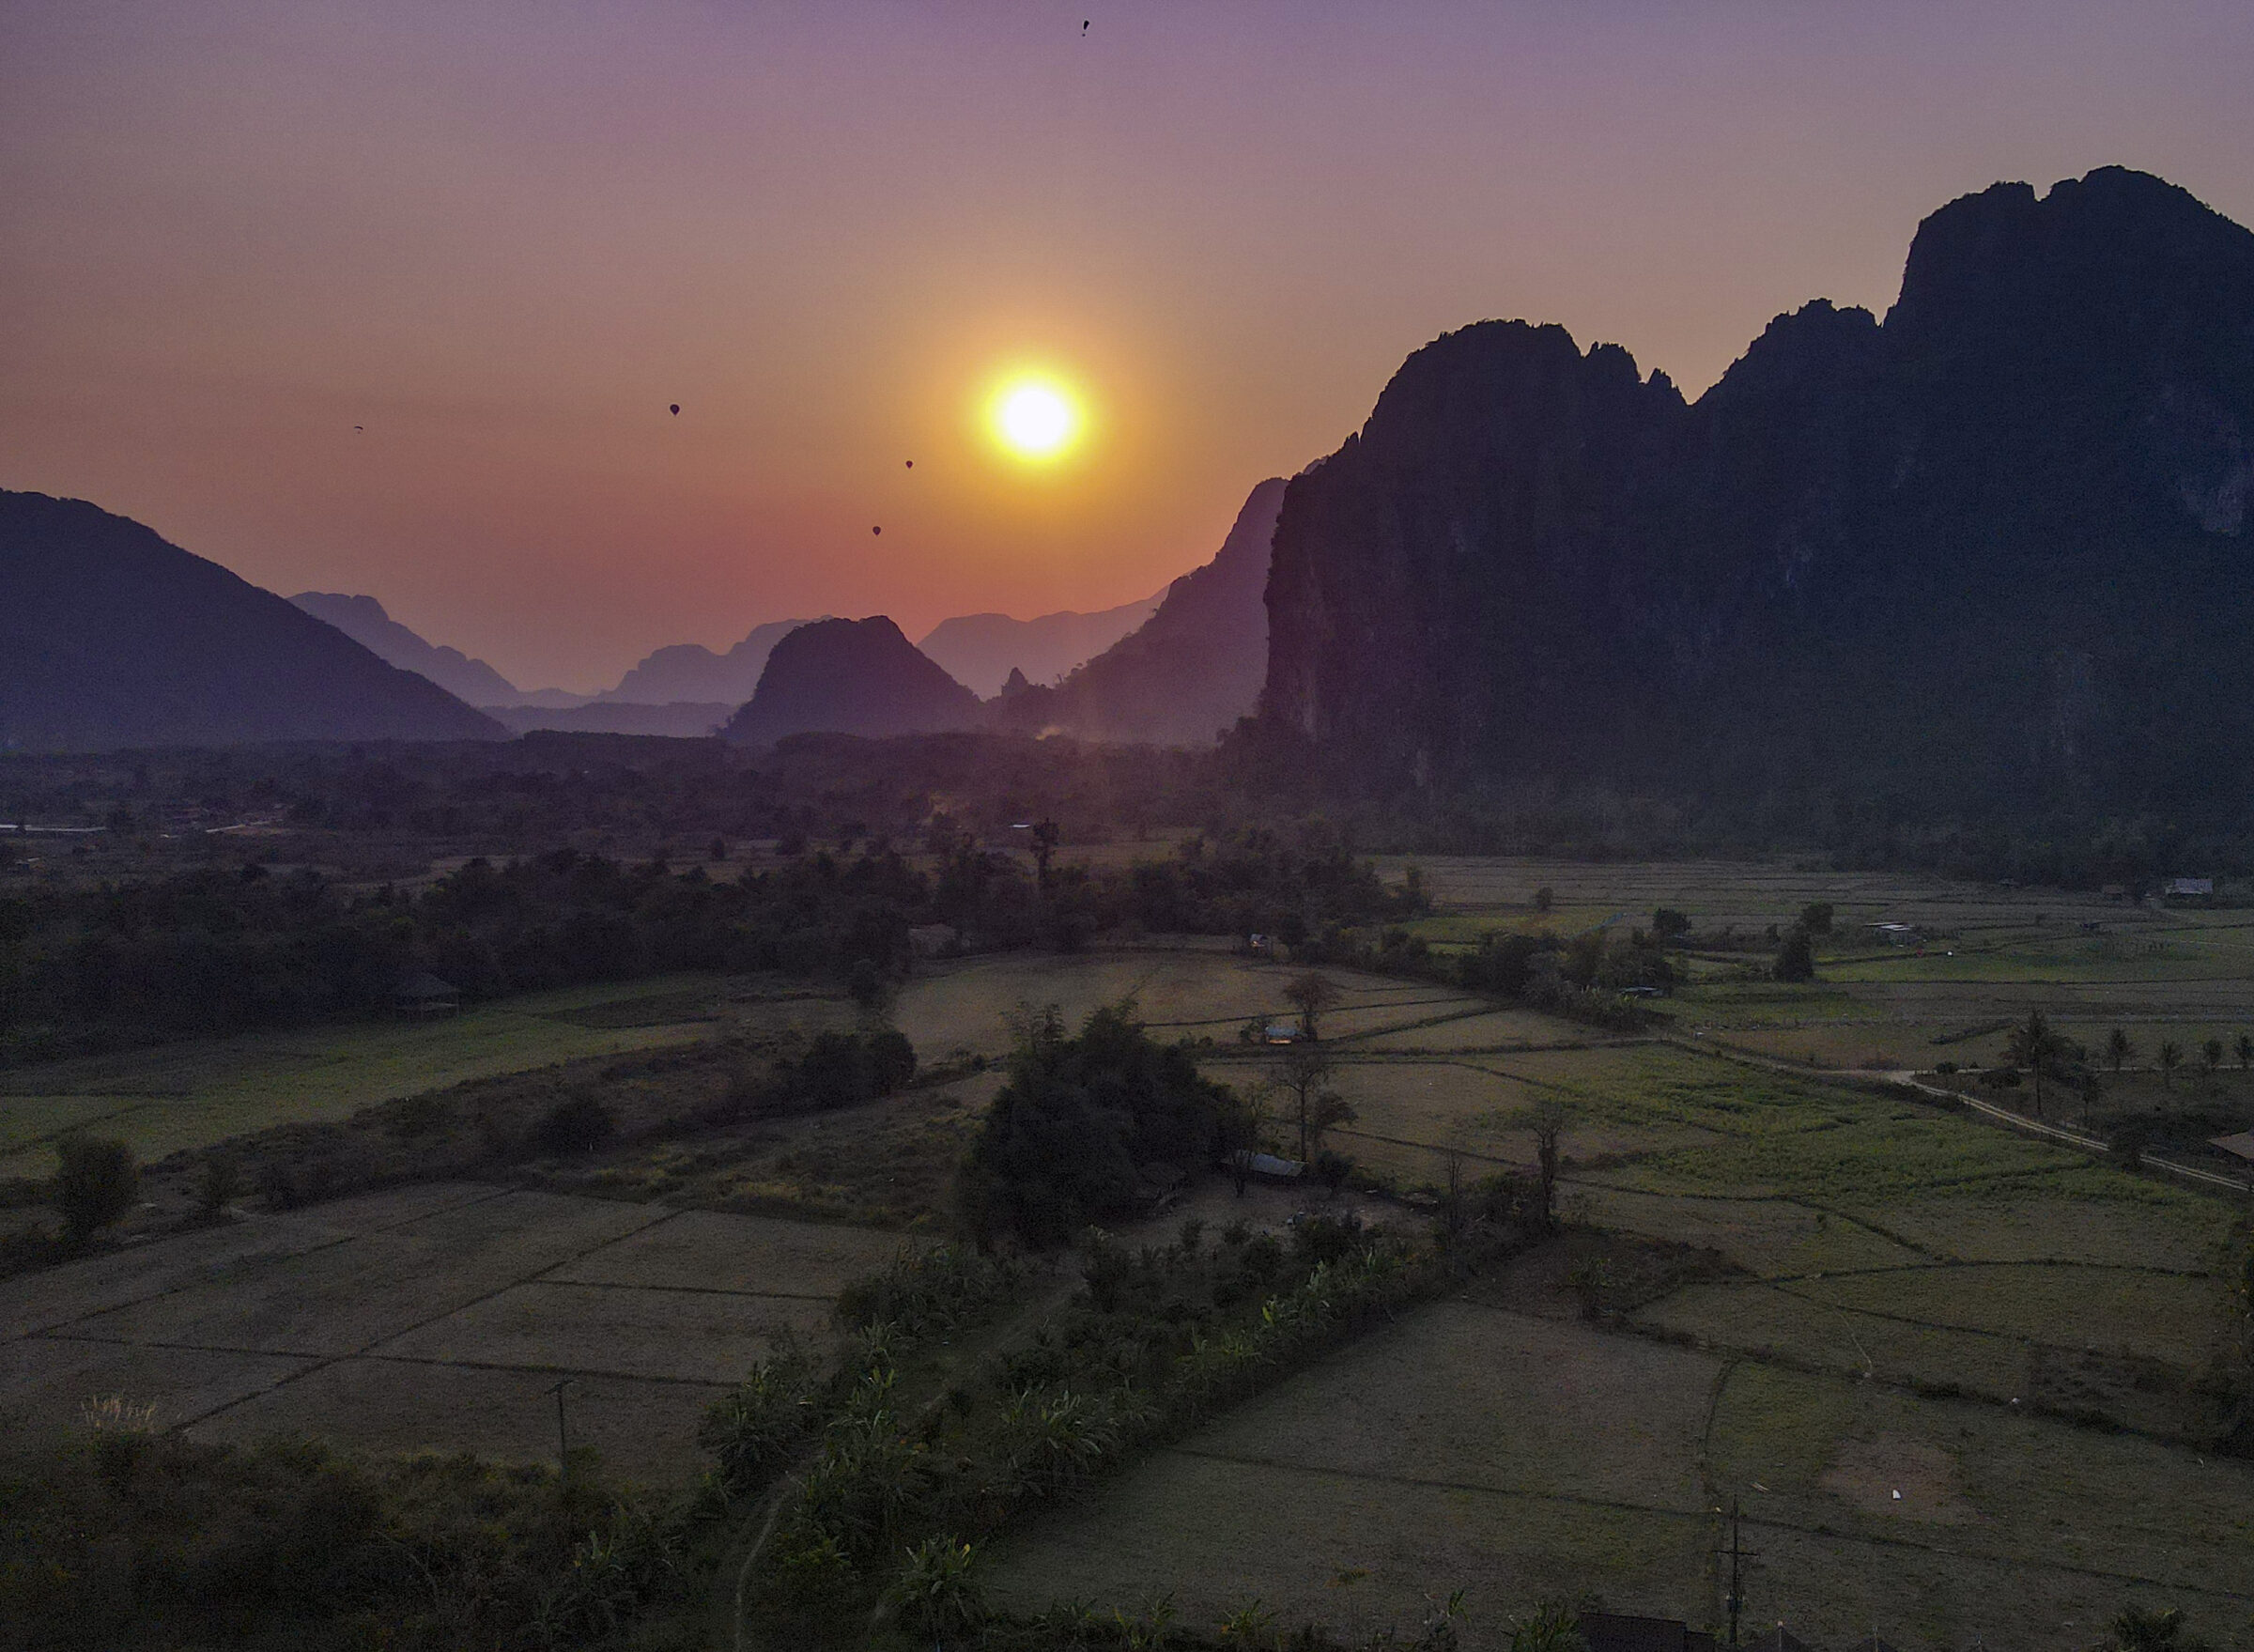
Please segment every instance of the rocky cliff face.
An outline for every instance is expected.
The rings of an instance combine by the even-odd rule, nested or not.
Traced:
[[[2048,192],[2004,184],[1942,208],[1919,229],[1897,304],[1884,321],[1819,301],[1778,319],[1694,406],[1613,346],[1581,351],[1560,328],[1489,322],[1438,339],[1403,364],[1358,436],[1290,484],[1275,535],[1264,721],[1297,732],[1338,779],[1363,789],[1581,779],[1690,788],[1933,790],[1999,805],[2145,807],[2188,798],[2245,800],[2254,737],[2246,517],[2254,417],[2254,237],[2162,180],[2111,168]]]
[[[915,648],[888,616],[857,620],[832,619],[803,625],[779,641],[770,652],[754,695],[719,732],[725,737],[744,744],[765,745],[791,733],[829,731],[874,737],[967,729],[980,720],[979,699]]]
[[[1263,604],[1271,546],[1286,485],[1281,478],[1263,481],[1250,492],[1214,560],[1175,580],[1148,621],[1051,688],[1013,689],[1007,684],[991,718],[1001,727],[1029,733],[1056,730],[1089,738],[1170,745],[1205,745],[1254,709],[1267,662],[1267,614]]]

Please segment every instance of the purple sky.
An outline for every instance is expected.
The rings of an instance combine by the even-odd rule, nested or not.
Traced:
[[[2001,177],[2047,183],[2112,162],[2163,173],[2242,223],[2254,217],[2254,5],[2203,4],[1366,4],[819,3],[276,5],[0,0],[0,485],[94,499],[271,588],[371,592],[424,634],[485,656],[522,685],[600,686],[661,642],[727,643],[772,617],[889,611],[914,635],[950,612],[1104,607],[1147,594],[1211,553],[1253,482],[1300,469],[1356,426],[1399,359],[1438,332],[1489,316],[1559,321],[1702,390],[1773,314],[1818,295],[1884,309],[1919,217]],[[1086,389],[1093,425],[1072,460],[1036,471],[996,454],[975,418],[982,389],[1011,363],[1048,365]]]

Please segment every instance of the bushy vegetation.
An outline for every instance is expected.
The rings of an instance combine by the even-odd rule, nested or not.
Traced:
[[[825,1031],[800,1043],[785,1037],[767,1048],[725,1042],[573,1062],[564,1066],[492,1077],[376,1104],[341,1122],[285,1124],[234,1140],[206,1156],[202,1199],[214,1212],[247,1185],[283,1208],[407,1181],[485,1174],[540,1159],[573,1159],[615,1145],[692,1137],[753,1120],[826,1111],[893,1093],[916,1076],[916,1057],[907,1038],[889,1028]]]
[[[60,1443],[13,1446],[0,1462],[0,1633],[8,1645],[62,1650],[135,1645],[299,1649],[390,1647],[446,1652],[471,1645],[510,1652],[616,1645],[630,1627],[685,1590],[685,1533],[674,1519],[612,1495],[578,1469],[567,1484],[542,1468],[502,1469],[463,1456],[364,1463],[308,1444],[280,1442],[250,1448],[206,1444],[154,1431],[146,1413],[114,1403],[89,1409],[89,1428]]]
[[[1235,1101],[1228,1090],[1199,1074],[1190,1051],[1152,1041],[1125,1004],[1100,1009],[1069,1036],[1054,1008],[1033,1016],[1020,1030],[1007,1077],[974,1141],[962,1178],[961,1211],[969,1230],[986,1240],[1008,1233],[1037,1246],[1060,1243],[1093,1221],[1126,1214],[1213,1164]]]
[[[985,947],[1074,946],[1097,933],[1123,928],[1306,936],[1327,925],[1410,915],[1424,908],[1420,891],[1388,889],[1370,866],[1319,832],[1308,849],[1257,831],[1212,845],[1195,838],[1176,857],[1121,871],[1062,864],[1041,885],[1012,857],[979,848],[944,818],[926,831],[931,872],[879,842],[848,858],[821,849],[733,881],[713,880],[700,864],[676,873],[659,859],[634,866],[568,848],[501,862],[477,857],[423,888],[348,889],[308,872],[270,877],[258,865],[85,888],[52,886],[0,903],[0,1059],[29,1059],[107,1044],[387,1013],[402,979],[427,970],[476,1003],[512,994],[682,970],[829,975],[872,1002],[907,964],[911,927],[944,921]]]
[[[1121,1465],[1141,1450],[1270,1382],[1449,1279],[1472,1257],[1520,1243],[1528,1204],[1521,1193],[1497,1185],[1475,1201],[1487,1219],[1468,1225],[1452,1248],[1323,1218],[1299,1224],[1289,1245],[1234,1226],[1214,1243],[1192,1222],[1174,1244],[1133,1249],[1090,1234],[1072,1300],[1044,1313],[1030,1335],[1007,1335],[974,1372],[939,1375],[915,1354],[987,1307],[993,1279],[969,1252],[940,1253],[908,1263],[857,1302],[854,1317],[866,1320],[846,1368],[822,1387],[808,1421],[801,1377],[763,1378],[741,1409],[760,1463],[775,1461],[777,1439],[796,1448],[796,1472],[782,1485],[770,1550],[762,1557],[760,1615],[799,1644],[859,1644],[871,1612],[997,1649],[1038,1645],[1053,1624],[1011,1622],[990,1613],[978,1585],[978,1546],[1027,1512]],[[1102,1622],[1091,1622],[1086,1645],[1107,1645]]]
[[[54,1178],[54,1203],[63,1222],[66,1241],[81,1244],[100,1229],[117,1222],[132,1209],[138,1196],[138,1171],[132,1152],[124,1141],[74,1134],[57,1143],[58,1167]]]

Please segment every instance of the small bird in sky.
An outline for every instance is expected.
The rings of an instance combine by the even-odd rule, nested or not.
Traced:
[[[680,404],[670,404],[670,410],[671,414],[677,417],[681,410]]]

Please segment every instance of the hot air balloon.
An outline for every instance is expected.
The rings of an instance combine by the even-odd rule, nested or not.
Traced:
[[[672,415],[677,417],[681,409],[679,404],[670,404],[670,411]]]

